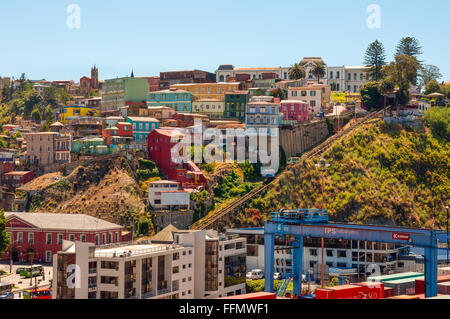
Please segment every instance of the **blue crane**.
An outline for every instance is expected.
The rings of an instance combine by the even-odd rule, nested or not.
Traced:
[[[425,254],[425,288],[427,298],[437,296],[437,261],[438,243],[448,243],[450,239],[445,231],[383,226],[336,223],[330,223],[327,210],[309,209],[298,209],[294,210],[283,210],[271,214],[271,219],[265,222],[264,228],[265,276],[265,292],[274,292],[274,284],[272,279],[274,274],[274,250],[275,236],[290,236],[296,239],[291,244],[293,251],[293,270],[294,294],[301,295],[302,283],[303,237],[327,238],[347,240],[355,240],[410,245],[424,248]]]

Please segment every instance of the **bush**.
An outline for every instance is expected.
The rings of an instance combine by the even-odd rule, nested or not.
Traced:
[[[435,137],[443,139],[449,141],[450,139],[450,108],[446,107],[444,108],[436,107],[432,107],[425,112],[424,116],[424,120],[426,124],[430,127],[432,133]]]

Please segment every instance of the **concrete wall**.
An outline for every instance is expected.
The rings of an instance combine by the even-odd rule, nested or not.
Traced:
[[[310,122],[309,123],[297,124],[293,126],[282,127],[280,130],[280,143],[287,157],[295,156],[307,150],[320,143],[324,139],[328,136],[329,133],[325,119],[320,121]]]

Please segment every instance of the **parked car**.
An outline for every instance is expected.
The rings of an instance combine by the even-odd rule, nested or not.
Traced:
[[[10,292],[7,292],[0,294],[0,299],[14,299],[14,293]]]
[[[16,270],[16,274],[20,274],[22,271],[26,271],[28,267],[18,267]]]
[[[282,278],[282,274],[280,273],[274,273],[274,280],[281,280]]]
[[[264,274],[262,270],[260,269],[253,269],[253,270],[247,273],[246,278],[251,280],[255,280],[262,279],[264,278]]]

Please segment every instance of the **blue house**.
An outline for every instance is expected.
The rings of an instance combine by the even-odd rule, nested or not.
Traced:
[[[177,112],[190,113],[192,112],[192,97],[190,92],[188,91],[177,89],[168,89],[166,90],[149,92],[147,102],[147,106],[165,106],[170,107],[176,110]]]
[[[126,121],[132,124],[132,129],[136,144],[146,149],[147,139],[147,135],[155,129],[159,128],[160,121],[156,119],[149,117],[127,117]]]
[[[253,128],[257,129],[262,128],[267,128],[270,135],[270,129],[279,127],[280,123],[279,104],[271,102],[252,102],[247,104],[246,117],[246,128]]]

